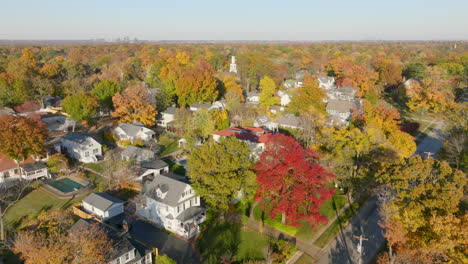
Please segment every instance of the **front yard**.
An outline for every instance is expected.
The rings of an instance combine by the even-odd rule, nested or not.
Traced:
[[[173,138],[164,134],[160,136],[158,140],[158,145],[162,146],[161,147],[161,151],[159,155],[161,156],[165,156],[174,152],[180,149],[179,145],[178,144],[178,138]]]

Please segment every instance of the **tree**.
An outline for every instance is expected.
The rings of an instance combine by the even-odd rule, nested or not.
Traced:
[[[154,126],[156,123],[156,113],[157,115],[156,107],[150,101],[149,93],[146,88],[140,85],[134,85],[136,86],[131,86],[125,89],[122,94],[118,93],[112,99],[115,109],[114,113],[112,111],[112,116],[120,118],[120,122],[133,122],[135,121],[140,122],[147,126]]]
[[[324,90],[320,88],[316,79],[310,76],[306,76],[304,80],[303,86],[298,88],[293,93],[292,99],[289,105],[288,110],[297,115],[312,111],[317,112],[323,113],[324,115],[326,111],[324,99],[328,97],[327,96]]]
[[[20,161],[24,160],[32,155],[43,153],[44,145],[47,136],[47,132],[44,126],[42,126],[37,122],[29,118],[21,116],[3,115],[5,116],[0,117],[0,138],[2,139],[0,143],[0,152],[5,154],[10,158]]]
[[[191,111],[185,108],[178,108],[174,116],[174,125],[175,133],[179,136],[181,137],[185,135],[190,129],[192,121],[193,115]]]
[[[223,82],[225,95],[228,93],[232,93],[236,94],[239,99],[239,100],[243,101],[244,100],[243,91],[239,84],[237,82],[236,78],[230,75],[226,75],[223,79]]]
[[[176,264],[176,262],[172,259],[166,255],[158,255],[156,258],[156,264]]]
[[[260,84],[260,88],[259,88],[261,92],[259,96],[259,103],[264,109],[266,111],[272,106],[280,103],[280,99],[279,98],[275,96],[276,90],[276,86],[274,82],[270,77],[266,76],[261,79]]]
[[[7,235],[4,229],[4,217],[10,208],[24,196],[27,190],[31,187],[31,183],[27,181],[20,181],[10,188],[0,188],[0,243],[4,242],[7,236]]]
[[[211,110],[210,110],[206,108],[202,108],[204,109],[200,109],[194,113],[193,117],[191,120],[191,132],[199,136],[204,139],[208,138],[216,129],[215,128],[215,121],[210,113]]]
[[[386,236],[395,253],[403,249],[412,250],[417,253],[418,259],[430,262],[446,262],[450,260],[462,263],[466,261],[466,237],[463,233],[468,227],[467,216],[460,206],[467,183],[466,175],[462,172],[451,168],[447,162],[435,160],[431,158],[424,159],[420,156],[416,155],[386,167],[378,173],[378,181],[387,186],[387,199],[383,205],[385,225],[399,228],[386,228]]]
[[[225,129],[229,127],[229,118],[228,113],[226,110],[222,109],[212,109],[208,111],[208,112],[214,122],[214,127],[217,131]]]
[[[93,97],[81,92],[74,95],[70,95],[65,98],[62,102],[63,109],[73,120],[78,121],[84,121],[89,122],[92,117],[97,113],[98,102],[96,98]],[[73,127],[73,132],[75,129],[75,124]]]
[[[180,77],[176,82],[176,94],[178,98],[178,105],[182,107],[193,104],[198,102],[205,103],[211,103],[217,99],[219,94],[218,87],[218,81],[212,76],[211,67],[205,61],[200,61],[196,67],[191,67],[185,70]]]
[[[427,76],[426,75],[425,69],[426,71],[426,66],[424,63],[418,62],[414,62],[409,64],[404,68],[403,74],[407,79],[414,78],[421,79]]]
[[[50,156],[47,161],[48,170],[53,173],[62,173],[66,171],[69,167],[68,161],[66,157],[64,155],[60,154],[57,154]]]
[[[261,155],[259,161],[254,168],[257,172],[257,182],[258,186],[255,200],[261,200],[264,208],[267,202],[272,217],[276,217],[279,213],[283,215],[282,219],[284,224],[287,221],[290,225],[299,226],[298,220],[307,220],[309,224],[316,226],[319,223],[326,223],[328,219],[319,212],[320,208],[323,203],[329,200],[334,193],[334,189],[326,187],[335,176],[324,169],[318,162],[318,157],[316,152],[311,149],[306,149],[291,137],[279,133],[269,136],[265,149]]]
[[[117,82],[110,80],[104,80],[95,84],[93,89],[91,90],[91,94],[98,99],[102,106],[106,107],[108,109],[112,109],[113,105],[112,101],[112,97],[116,94],[121,92],[121,88],[119,84]]]
[[[226,212],[229,204],[233,199],[237,198],[240,191],[245,198],[253,194],[255,186],[255,174],[253,171],[253,163],[250,157],[250,151],[247,143],[238,140],[232,137],[222,138],[216,143],[212,138],[199,147],[194,149],[189,158],[188,162],[190,169],[188,173],[193,183],[193,187],[196,191],[204,200],[210,208],[217,211]]]
[[[160,88],[155,97],[157,103],[157,110],[158,112],[162,112],[174,104],[174,99],[166,88]]]
[[[12,251],[20,255],[21,259],[25,261],[25,264],[92,264],[107,263],[113,251],[113,244],[106,231],[97,223],[91,223],[87,226],[76,226],[72,231],[68,231],[73,223],[71,215],[57,209],[43,213],[38,217],[39,221],[25,230],[18,233],[13,243]]]

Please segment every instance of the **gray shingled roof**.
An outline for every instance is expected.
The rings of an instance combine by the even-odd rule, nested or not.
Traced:
[[[175,218],[178,220],[184,222],[206,211],[208,209],[198,206],[192,206],[184,211]]]
[[[40,170],[48,167],[44,164],[40,162],[35,162],[33,163],[29,163],[21,165],[20,166],[21,168],[27,172],[30,172]]]
[[[286,115],[282,115],[276,119],[276,122],[280,125],[295,127],[300,127],[300,117],[296,116],[293,114],[284,114]]]
[[[83,200],[85,202],[100,210],[105,211],[113,205],[116,204],[120,203],[124,203],[123,201],[110,195],[106,193],[92,193]]]
[[[140,165],[142,168],[151,169],[161,169],[168,166],[168,164],[162,160],[158,159],[154,160],[143,161]]]
[[[333,77],[325,76],[321,76],[318,78],[322,83],[326,83],[333,80]]]
[[[144,258],[144,256],[152,251],[152,250],[139,242],[131,238],[129,234],[125,231],[118,231],[111,228],[101,223],[94,220],[88,219],[80,219],[71,227],[69,231],[70,233],[81,232],[84,230],[90,229],[92,225],[97,225],[97,227],[107,233],[109,239],[113,250],[110,255],[108,262],[112,261],[122,256],[126,253],[130,251],[135,249],[135,258],[129,263],[134,263]]]
[[[142,125],[133,124],[123,123],[122,123],[117,126],[120,128],[128,135],[132,137],[136,137],[138,133],[139,132],[140,132],[142,128],[146,128]],[[150,133],[152,132],[146,131],[146,133]]]
[[[133,146],[128,146],[122,151],[121,155],[126,158],[133,159],[138,162],[151,159],[154,158],[154,152],[150,150],[137,147]]]
[[[166,114],[175,115],[176,114],[177,108],[175,107],[170,107],[168,108],[162,112],[162,114]]]
[[[356,93],[355,89],[349,86],[344,87],[336,88],[336,91],[342,94],[353,95]]]
[[[348,101],[344,100],[329,100],[326,107],[327,111],[331,111],[330,110],[339,112],[340,113],[350,112],[352,109],[356,108],[356,104],[353,102]]]
[[[264,125],[268,123],[269,122],[271,122],[271,119],[266,115],[260,115],[256,117],[255,121],[256,121],[258,125]]]
[[[83,133],[71,132],[66,134],[61,138],[63,139],[71,141],[73,141],[80,144],[85,143],[91,139],[94,139],[88,135],[89,134]]]
[[[170,206],[176,206],[188,184],[171,178],[166,176],[159,175],[151,182],[146,183],[143,189],[144,195],[157,201]],[[164,198],[157,197],[157,189],[161,189],[162,193],[168,192]]]

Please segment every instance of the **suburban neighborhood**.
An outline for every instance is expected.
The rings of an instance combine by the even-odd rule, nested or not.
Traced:
[[[0,28],[0,264],[249,264],[376,263],[380,264],[427,263],[468,263],[468,229],[467,146],[468,42],[464,40],[313,41],[271,40],[259,34],[260,40],[163,40],[162,36],[156,41],[128,37],[109,39],[93,37],[89,40],[69,39],[4,39]],[[300,18],[306,21],[299,7],[284,6],[277,10],[271,24],[283,19],[286,27]],[[83,25],[109,19],[110,14],[129,20],[131,10],[108,7],[109,13],[91,14],[87,22],[77,19]],[[187,10],[206,13],[206,2],[203,9],[182,5],[174,9],[160,9],[156,15],[193,16]],[[224,25],[217,34],[227,34],[253,18],[246,9],[246,20],[232,19],[232,24],[202,25],[207,28]],[[284,33],[281,25],[263,33],[279,31],[286,38],[302,31],[296,25]],[[232,17],[237,7],[225,8],[224,2],[219,8],[221,16]],[[185,32],[180,24],[172,23],[170,33]],[[142,19],[152,10],[140,7],[135,7]],[[265,18],[265,14],[256,11],[255,19]],[[344,15],[328,8],[328,14]],[[297,17],[285,12],[289,10],[298,12]],[[250,3],[258,11],[259,3]],[[103,10],[99,2],[95,10]],[[57,4],[57,11],[65,9]]]

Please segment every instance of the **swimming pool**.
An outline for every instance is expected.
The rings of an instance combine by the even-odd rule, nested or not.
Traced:
[[[71,192],[84,188],[85,186],[72,180],[68,178],[63,178],[49,183],[49,185],[55,188],[64,193],[68,193]]]

